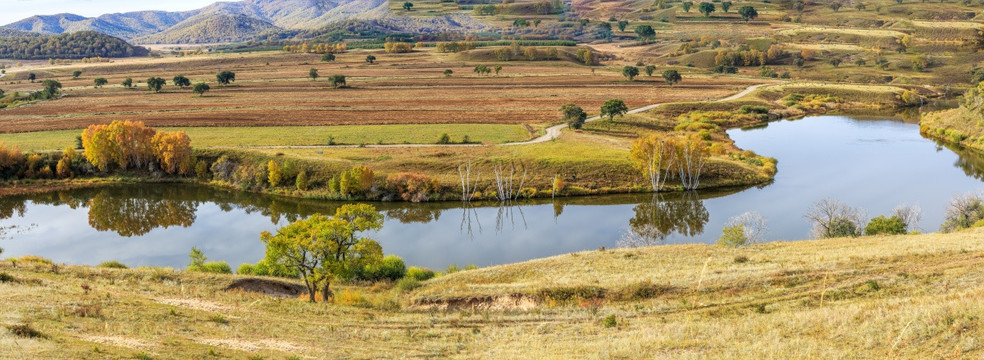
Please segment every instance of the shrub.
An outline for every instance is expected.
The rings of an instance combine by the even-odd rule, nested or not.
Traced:
[[[212,261],[206,262],[207,258],[203,252],[195,247],[193,247],[188,257],[192,260],[187,268],[187,271],[196,272],[232,274],[231,268],[225,261],[217,262]]]
[[[297,176],[296,178],[295,185],[298,190],[304,191],[308,189],[309,185],[308,181],[308,176],[306,171],[301,171]]]
[[[451,264],[445,269],[444,273],[445,275],[455,273],[461,271],[461,268],[456,264]]]
[[[17,279],[11,275],[5,272],[0,272],[0,283],[10,283],[17,282]]]
[[[404,277],[407,271],[404,261],[400,257],[393,255],[388,255],[380,262],[369,265],[365,267],[360,275],[360,278],[371,281],[388,280],[396,281]]]
[[[24,338],[47,338],[47,336],[39,331],[35,329],[28,323],[24,323],[17,325],[10,325],[6,327],[10,332],[16,336]]]
[[[99,267],[117,269],[127,269],[128,267],[124,264],[118,261],[113,260],[115,261],[107,261],[100,264],[99,263]]]
[[[905,221],[899,216],[886,217],[882,215],[870,220],[864,230],[866,235],[875,235],[884,234],[888,235],[905,234],[907,231],[907,227]]]
[[[747,244],[748,240],[744,232],[744,224],[736,224],[738,225],[727,226],[723,227],[723,235],[719,238],[717,244],[722,245],[736,247],[742,246]]]
[[[412,278],[408,276],[401,279],[397,284],[397,289],[406,292],[411,291],[422,286],[419,280]]]
[[[601,323],[603,327],[609,328],[616,327],[618,324],[617,320],[616,315],[612,314],[603,319]]]
[[[944,216],[944,222],[941,227],[942,232],[950,232],[973,227],[979,225],[984,217],[984,199],[979,195],[971,194],[955,195],[947,204]]]
[[[743,105],[739,108],[738,112],[742,114],[769,114],[769,108],[765,106]]]
[[[435,276],[435,272],[431,270],[425,268],[415,267],[410,267],[406,272],[404,276],[406,278],[411,278],[418,281],[425,281],[430,279]]]
[[[421,174],[405,172],[389,175],[386,180],[387,188],[405,201],[420,202],[427,201],[431,193],[434,193],[437,189],[437,185],[436,181],[425,175]]]

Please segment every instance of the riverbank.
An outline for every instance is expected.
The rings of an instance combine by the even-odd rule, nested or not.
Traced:
[[[707,358],[874,357],[927,358],[944,353],[959,357],[979,357],[983,349],[977,344],[984,332],[977,315],[984,311],[984,288],[979,268],[984,260],[984,231],[974,230],[959,233],[872,237],[771,243],[736,249],[709,245],[681,245],[581,252],[508,265],[457,272],[420,283],[420,287],[407,291],[392,284],[350,285],[337,288],[335,304],[312,304],[292,298],[282,299],[249,291],[273,286],[243,286],[242,276],[201,274],[159,268],[121,269],[48,264],[41,260],[0,261],[0,306],[2,310],[0,341],[6,358],[138,357],[160,359],[202,357],[323,357],[384,358],[402,356],[467,358],[559,358],[605,356],[621,358]]]

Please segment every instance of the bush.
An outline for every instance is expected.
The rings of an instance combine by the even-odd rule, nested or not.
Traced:
[[[616,315],[612,314],[604,318],[601,323],[603,327],[610,328],[615,327],[618,325]]]
[[[217,262],[212,261],[206,262],[207,258],[203,252],[195,247],[193,247],[189,256],[191,261],[186,271],[197,272],[231,274],[232,272],[231,268],[225,261]]]
[[[722,237],[718,239],[718,244],[727,246],[736,247],[742,246],[747,244],[748,240],[745,234],[743,223],[731,226],[724,226]]]
[[[959,195],[952,198],[947,204],[944,217],[944,222],[941,227],[942,232],[949,232],[978,226],[984,218],[984,200],[979,195],[971,194]]]
[[[425,268],[415,267],[410,267],[406,272],[404,276],[406,278],[410,278],[419,281],[425,281],[435,277],[435,272],[431,270]]]
[[[437,188],[437,182],[425,175],[421,174],[405,172],[389,175],[386,180],[387,188],[405,201],[420,202],[427,201],[431,193],[435,192]]]
[[[390,280],[395,281],[404,277],[407,272],[404,261],[400,257],[393,255],[388,255],[381,262],[369,265],[365,267],[359,277],[364,280],[376,281],[385,280]]]
[[[738,112],[742,114],[769,114],[769,108],[765,106],[743,105],[739,108]]]
[[[237,274],[243,275],[260,276],[270,276],[292,278],[298,278],[299,275],[295,269],[277,265],[272,265],[264,259],[254,264],[242,264],[237,270]]]
[[[422,286],[419,280],[408,276],[401,279],[397,284],[397,289],[406,292],[411,291]]]
[[[890,235],[905,234],[907,231],[905,220],[898,216],[886,217],[882,215],[870,220],[864,230],[866,235],[876,235],[883,234]]]
[[[114,260],[115,261],[107,261],[100,264],[99,263],[99,267],[117,269],[125,269],[129,268],[126,265]]]

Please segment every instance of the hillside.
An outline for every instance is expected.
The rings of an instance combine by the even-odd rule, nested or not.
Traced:
[[[58,34],[82,31],[94,31],[116,37],[128,39],[160,32],[198,14],[198,11],[178,12],[152,11],[108,14],[92,18],[71,14],[64,14],[45,16],[35,16],[4,26],[4,28],[41,33]]]
[[[268,22],[240,14],[215,14],[211,15],[200,15],[184,21],[164,32],[135,39],[135,42],[145,44],[177,44],[234,42],[252,39],[261,34],[280,29]]]
[[[51,35],[42,35],[30,33],[22,34],[15,33],[10,36],[0,36],[0,58],[21,59],[48,59],[52,58],[67,59],[77,59],[89,57],[119,57],[142,56],[147,54],[147,49],[131,45],[120,39],[92,31],[85,31],[67,34]]]
[[[0,303],[5,311],[0,323],[2,358],[192,358],[303,357],[354,358],[390,358],[397,355],[425,358],[583,358],[587,354],[606,354],[605,358],[939,358],[980,358],[983,352],[977,341],[984,335],[979,318],[984,306],[980,267],[984,258],[984,232],[976,230],[961,233],[871,237],[771,243],[736,249],[710,245],[677,245],[581,252],[515,264],[458,272],[419,283],[418,289],[390,284],[336,286],[335,304],[311,303],[297,299],[298,288],[273,279],[196,273],[160,268],[122,269],[56,265],[32,258],[0,262]],[[285,300],[253,291],[290,296]]]

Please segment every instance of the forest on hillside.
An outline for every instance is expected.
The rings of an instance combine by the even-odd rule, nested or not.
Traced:
[[[68,34],[48,35],[25,33],[9,36],[0,36],[0,58],[8,59],[41,60],[53,58],[60,59],[78,59],[90,57],[120,57],[143,56],[148,54],[148,49],[131,45],[123,40],[92,31],[84,31]]]

